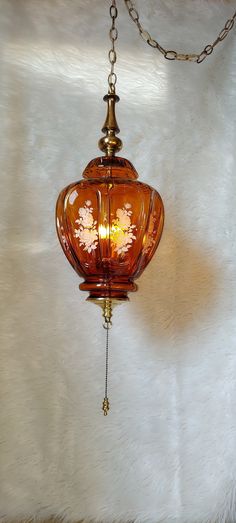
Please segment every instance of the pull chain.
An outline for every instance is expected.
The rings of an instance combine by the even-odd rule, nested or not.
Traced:
[[[114,71],[114,68],[117,58],[115,47],[115,41],[117,40],[118,36],[118,32],[116,27],[115,24],[116,19],[118,15],[118,11],[116,5],[116,0],[112,0],[112,3],[110,7],[110,16],[112,20],[112,24],[109,32],[109,36],[112,44],[111,48],[109,51],[108,55],[109,61],[111,65],[110,74],[109,72],[108,79],[109,93],[115,93],[115,86],[117,81],[117,77]]]
[[[105,330],[106,328],[106,340],[105,361],[105,391],[104,398],[102,406],[102,409],[105,417],[108,413],[110,408],[110,405],[108,397],[108,374],[109,352],[109,329],[111,328],[112,324],[111,320],[112,314],[112,304],[111,300],[107,299],[104,301],[103,308],[103,313],[104,321],[103,326]]]
[[[106,354],[105,373],[105,391],[104,398],[102,406],[102,409],[104,413],[104,416],[107,416],[110,406],[108,396],[108,367],[109,347],[109,329],[108,327],[104,327],[106,328]]]

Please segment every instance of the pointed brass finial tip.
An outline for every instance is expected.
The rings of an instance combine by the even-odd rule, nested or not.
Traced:
[[[103,413],[104,411],[104,416],[107,416],[109,411],[110,407],[109,401],[107,397],[105,397],[103,401],[102,407]]]
[[[119,97],[114,93],[110,93],[105,95],[103,99],[107,102],[107,113],[105,122],[101,132],[107,134],[99,140],[98,144],[100,149],[104,152],[106,156],[114,156],[116,152],[122,149],[122,141],[116,136],[120,131],[116,120],[115,109],[115,104],[119,101]]]

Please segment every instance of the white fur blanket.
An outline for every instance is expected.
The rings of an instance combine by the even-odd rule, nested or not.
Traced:
[[[128,15],[123,2],[119,0],[117,90],[121,100],[116,110],[124,146],[122,154],[133,162],[142,180],[156,187],[162,195],[166,210],[165,230],[157,255],[140,280],[138,292],[130,296],[131,302],[115,309],[111,340],[110,385],[111,412],[106,419],[101,414],[104,380],[104,338],[100,310],[85,302],[86,294],[78,291],[79,280],[62,253],[55,233],[54,207],[59,189],[78,178],[89,160],[100,154],[97,148],[106,109],[102,98],[107,89],[109,30],[109,2],[104,0],[0,0],[1,48],[0,140],[1,204],[1,246],[2,326],[0,360],[0,516],[4,519],[59,516],[68,520],[127,521],[134,520],[145,523],[195,523],[236,522],[236,223],[236,28],[202,65],[167,61],[142,41]],[[214,40],[235,9],[234,0],[140,0],[136,2],[143,24],[164,46],[181,51],[198,51]]]

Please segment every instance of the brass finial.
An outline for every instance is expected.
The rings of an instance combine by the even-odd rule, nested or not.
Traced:
[[[106,136],[101,138],[98,143],[100,149],[104,152],[106,156],[114,156],[117,151],[121,150],[122,146],[122,141],[116,136],[120,131],[116,120],[115,109],[115,103],[119,101],[119,97],[114,93],[110,93],[106,95],[102,98],[107,102],[107,114],[105,122],[101,132],[106,133]]]

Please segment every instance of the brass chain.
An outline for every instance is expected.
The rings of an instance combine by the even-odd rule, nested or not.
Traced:
[[[224,28],[220,32],[218,36],[215,41],[211,44],[206,45],[202,52],[198,54],[194,53],[183,54],[176,51],[166,49],[159,44],[141,25],[140,20],[139,14],[132,1],[130,0],[124,0],[128,11],[130,16],[133,21],[137,26],[140,34],[144,41],[149,45],[154,48],[158,49],[163,55],[166,59],[171,60],[192,61],[190,62],[202,63],[205,59],[208,56],[212,53],[215,47],[218,43],[223,41],[231,30],[233,28],[236,16],[236,10],[231,18],[226,21]]]
[[[112,0],[112,3],[110,7],[110,15],[112,22],[111,29],[110,27],[109,35],[112,45],[110,50],[109,51],[108,55],[109,61],[111,65],[110,74],[109,72],[108,79],[109,93],[115,93],[115,86],[117,81],[117,77],[114,71],[114,68],[117,58],[115,47],[115,41],[117,40],[118,36],[118,32],[116,27],[115,24],[118,13],[118,11],[116,5],[116,0]]]

